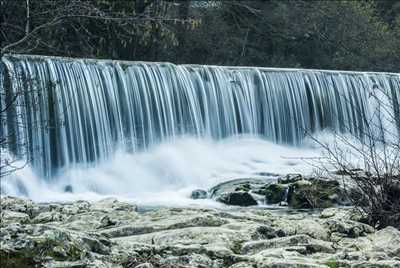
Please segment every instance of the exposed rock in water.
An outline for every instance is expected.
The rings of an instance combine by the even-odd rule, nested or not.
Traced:
[[[66,185],[64,188],[64,192],[72,193],[73,191],[73,187],[70,185]]]
[[[297,209],[326,208],[338,205],[351,205],[338,181],[332,179],[305,177],[299,174],[290,174],[281,178],[274,182],[269,180],[259,179],[237,179],[225,182],[210,189],[211,197],[220,202],[230,205],[246,206],[255,205],[257,202],[269,204],[274,204],[282,206],[288,206]]]
[[[331,207],[335,205],[340,205],[344,204],[345,200],[344,194],[341,188],[339,183],[335,180],[317,179],[310,179],[306,180],[302,179],[304,180],[299,180],[289,185],[288,199],[288,203],[290,207],[295,208],[326,208]]]
[[[194,199],[206,199],[208,198],[208,194],[207,191],[200,189],[195,189],[197,190],[193,190],[191,194],[191,198]]]
[[[227,193],[223,194],[216,199],[218,201],[224,203],[228,205],[239,206],[253,206],[258,204],[256,200],[247,192],[243,191],[234,191],[236,192]]]
[[[209,192],[210,192],[211,198],[215,199],[216,201],[224,203],[228,205],[241,206],[252,206],[258,204],[257,200],[259,199],[258,195],[258,191],[266,182],[266,180],[262,179],[244,178],[246,179],[236,179],[221,183],[211,188]]]
[[[228,193],[238,191],[243,191],[248,192],[259,188],[266,184],[266,180],[262,179],[248,178],[242,178],[238,179],[235,179],[224,182],[217,185],[211,188],[209,192],[210,192],[211,198],[215,199],[219,196],[225,193]]]
[[[287,174],[287,175],[278,179],[278,183],[281,184],[289,184],[294,183],[300,180],[303,180],[303,176],[300,174]]]
[[[362,217],[353,209],[331,208],[313,214],[297,211],[289,214],[257,208],[239,208],[226,210],[179,208],[161,208],[144,212],[138,212],[136,206],[110,198],[92,203],[81,201],[71,203],[37,204],[29,200],[6,197],[1,199],[2,216],[0,224],[0,255],[2,267],[16,268],[33,267],[114,267],[118,268],[131,267],[208,267],[215,268],[280,267],[400,267],[400,231],[390,226],[378,231],[368,225],[354,220]],[[230,193],[251,194],[241,189]]]
[[[267,204],[279,204],[286,203],[289,207],[298,209],[321,208],[326,208],[338,205],[348,205],[350,204],[344,192],[339,183],[335,180],[320,178],[307,178],[295,173],[294,175],[289,175],[283,178],[279,179],[277,183],[267,184],[260,188],[256,193],[260,194],[265,196],[265,200]]]
[[[287,185],[279,184],[269,184],[260,188],[260,189],[255,193],[260,194],[265,196],[265,200],[267,204],[277,204],[283,201],[287,202],[286,198],[288,187]]]

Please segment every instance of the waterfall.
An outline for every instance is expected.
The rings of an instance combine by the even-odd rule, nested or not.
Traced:
[[[399,114],[400,92],[400,74],[361,72],[347,72],[312,70],[188,65],[176,65],[167,63],[128,62],[118,61],[77,59],[23,55],[3,56],[0,70],[1,110],[17,94],[16,105],[1,114],[0,135],[12,137],[13,143],[7,145],[12,154],[28,156],[37,171],[47,178],[55,175],[59,169],[81,163],[91,163],[105,159],[117,149],[132,152],[142,151],[151,146],[175,139],[180,136],[203,137],[217,140],[244,134],[259,136],[276,143],[299,145],[307,133],[313,133],[323,130],[339,132],[348,132],[360,137],[365,133],[366,123],[363,116],[371,112],[368,97],[369,90],[377,86],[386,90],[395,103],[395,113]],[[400,123],[398,119],[394,131],[400,128]]]

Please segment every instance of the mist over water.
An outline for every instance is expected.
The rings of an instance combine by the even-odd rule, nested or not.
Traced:
[[[300,159],[306,157],[314,157],[318,155],[318,150],[310,147],[298,148],[278,145],[259,138],[245,136],[238,138],[230,138],[219,141],[182,137],[170,142],[157,145],[144,152],[134,153],[118,152],[108,160],[90,167],[78,166],[64,170],[60,170],[59,175],[49,181],[44,180],[36,176],[29,167],[20,170],[12,177],[2,180],[2,189],[10,195],[26,195],[36,201],[63,201],[81,199],[95,200],[107,196],[114,196],[141,204],[156,205],[183,205],[193,203],[203,203],[209,201],[194,201],[189,199],[191,191],[198,188],[203,189],[208,189],[220,182],[236,178],[254,178],[277,179],[265,173],[283,174],[290,173],[306,173],[312,171],[312,167]],[[64,193],[64,187],[71,184],[74,193]]]

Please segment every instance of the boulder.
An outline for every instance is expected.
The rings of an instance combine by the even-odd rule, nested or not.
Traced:
[[[339,211],[335,208],[328,208],[324,209],[321,213],[320,216],[320,218],[326,219],[324,218],[331,218],[335,216],[338,212]]]
[[[39,206],[28,199],[16,197],[7,196],[5,197],[1,197],[0,200],[0,206],[1,210],[7,210],[17,212],[25,213],[29,215],[29,217],[33,217],[40,213],[40,208]]]
[[[265,184],[252,192],[263,195],[267,204],[278,204],[282,206],[288,205],[289,207],[299,209],[322,208],[331,207],[335,205],[348,205],[349,203],[342,190],[339,183],[335,180],[329,180],[321,178],[317,179],[304,177],[298,174],[293,174],[280,179],[275,183]]]
[[[59,209],[62,214],[69,215],[74,215],[89,212],[91,209],[91,205],[88,201],[80,200],[79,200],[72,203],[63,205],[61,206],[57,206],[52,210],[56,210]]]
[[[19,223],[24,224],[29,222],[31,220],[30,219],[29,215],[25,213],[8,210],[2,210],[0,216],[0,226],[3,225],[7,225],[13,223]]]
[[[218,201],[228,205],[239,206],[253,206],[258,204],[256,200],[252,197],[252,195],[247,192],[242,191],[238,191],[236,192],[226,193],[218,197],[217,200]]]
[[[371,245],[373,245],[374,250],[387,253],[388,255],[392,257],[396,257],[400,258],[400,230],[397,229],[389,226],[370,235],[369,237],[371,240]]]
[[[129,219],[125,221],[120,220],[116,226],[111,226],[98,232],[108,237],[113,238],[120,237],[151,233],[166,230],[178,229],[190,227],[197,227],[220,226],[226,224],[227,220],[211,213],[205,210],[199,212],[199,211],[187,209],[158,209],[160,210],[147,212],[142,214],[136,218]]]
[[[374,228],[366,224],[365,224],[347,219],[343,218],[336,217],[334,218],[329,218],[326,222],[325,220],[324,224],[330,233],[335,234],[343,234],[345,237],[356,238],[360,236],[364,236],[366,235],[374,232]]]
[[[66,219],[66,216],[61,213],[57,211],[46,211],[48,212],[43,212],[36,216],[32,221],[34,223],[42,223],[55,222],[62,221]]]
[[[280,217],[282,218],[275,219],[273,223],[273,227],[278,230],[281,235],[278,236],[286,236],[298,234],[303,234],[308,235],[313,238],[326,241],[329,241],[330,236],[329,235],[329,230],[320,222],[318,220],[307,218],[293,220],[286,217]]]
[[[310,254],[318,252],[334,253],[333,243],[332,243],[314,239],[307,235],[293,235],[295,236],[282,237],[266,240],[262,240],[247,242],[243,244],[242,250],[242,254],[254,254],[259,252],[263,250],[274,248],[292,248],[293,251],[297,251],[303,254]]]
[[[265,199],[267,204],[277,204],[281,202],[286,202],[288,187],[288,185],[280,184],[269,184],[271,185],[266,185],[261,191],[257,192],[265,195]]]
[[[64,188],[64,192],[73,193],[73,187],[70,185],[66,185]]]
[[[276,267],[281,268],[287,268],[285,267],[294,268],[312,268],[327,268],[327,266],[321,263],[321,261],[317,258],[311,258],[306,255],[301,254],[294,250],[290,250],[282,248],[273,248],[264,250],[256,254],[250,256],[249,259],[253,263],[253,267],[258,267],[265,268],[263,267],[274,268]]]
[[[210,196],[211,198],[216,199],[220,196],[224,194],[233,192],[237,191],[250,192],[248,193],[255,192],[261,187],[265,185],[267,181],[263,179],[248,178],[244,178],[242,179],[235,179],[221,183],[213,187],[209,190]]]
[[[145,234],[126,237],[121,237],[112,239],[118,246],[128,248],[138,244],[145,244],[151,246],[156,246],[158,252],[168,251],[170,255],[177,256],[192,254],[204,254],[218,258],[227,258],[233,255],[233,251],[244,241],[251,239],[250,234],[245,230],[232,230],[222,227],[189,227],[180,229],[167,230]]]
[[[284,231],[282,229],[278,228],[274,228],[271,226],[265,225],[261,225],[257,227],[256,228],[252,236],[252,237],[254,240],[265,239],[270,239],[278,237],[282,237],[286,235]]]
[[[287,175],[278,179],[278,183],[281,184],[291,184],[304,179],[302,175],[300,174],[287,174]]]
[[[110,253],[110,241],[99,235],[79,233],[64,229],[40,224],[34,225],[25,225],[11,224],[2,229],[1,233],[2,239],[1,238],[0,257],[4,267],[34,267],[41,263],[45,263],[52,260],[57,261],[77,261],[82,260],[87,256],[94,254],[106,255]]]
[[[194,199],[206,199],[208,198],[208,194],[207,191],[200,189],[196,189],[191,192],[191,198]]]
[[[230,205],[241,206],[250,206],[258,204],[257,200],[261,197],[258,195],[260,188],[266,184],[266,180],[260,179],[254,179],[251,178],[247,179],[236,179],[222,183],[210,189],[210,196],[217,201]]]
[[[132,212],[137,211],[137,207],[136,205],[125,202],[118,201],[116,198],[106,198],[104,199],[99,201],[92,204],[91,211],[99,211],[106,212],[117,211],[121,211]]]
[[[289,206],[293,208],[305,209],[314,208],[326,208],[331,207],[337,204],[342,204],[343,194],[339,184],[336,180],[314,179],[310,179],[308,180],[300,180],[293,183],[289,185],[288,200]]]

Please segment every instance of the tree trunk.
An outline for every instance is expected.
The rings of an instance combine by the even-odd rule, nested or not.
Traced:
[[[176,62],[181,64],[182,58],[184,58],[185,53],[184,52],[186,40],[185,41],[187,25],[185,23],[181,23],[178,27],[177,32],[178,47],[176,57]],[[183,0],[179,1],[179,11],[178,18],[183,21],[187,21],[189,13],[189,9],[190,3],[191,1],[184,0],[182,1]]]

